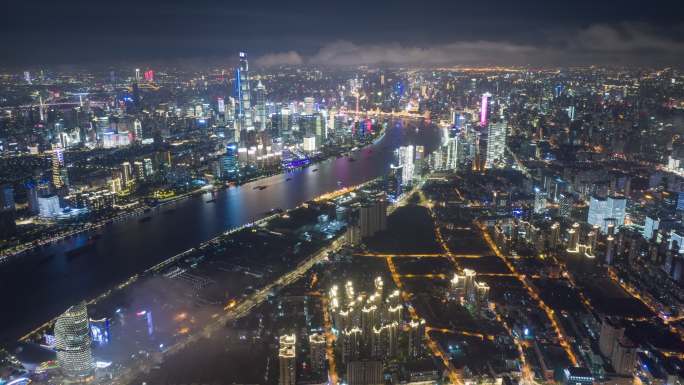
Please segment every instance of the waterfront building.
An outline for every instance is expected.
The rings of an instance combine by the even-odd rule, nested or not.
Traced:
[[[249,67],[246,52],[239,52],[239,64],[236,69],[235,80],[235,88],[236,104],[235,119],[236,141],[240,143],[246,139],[241,137],[243,131],[250,131],[254,130],[252,115],[251,94]]]
[[[70,379],[83,380],[92,375],[93,371],[93,361],[91,349],[91,330],[90,330],[86,304],[83,302],[69,308],[68,310],[57,318],[54,329],[55,337],[55,348],[59,365],[64,375]]]
[[[225,155],[221,156],[220,169],[220,177],[226,179],[235,179],[239,174],[238,149],[238,144],[233,142],[227,145]]]
[[[55,218],[61,213],[61,209],[58,195],[49,195],[47,196],[40,196],[37,198],[38,204],[38,208],[39,216],[45,218]]]
[[[399,184],[403,187],[409,186],[413,184],[414,174],[414,145],[409,145],[407,146],[402,146],[396,149],[395,152],[396,165],[392,165],[392,168],[401,170],[399,175],[401,179]]]
[[[68,175],[65,163],[64,154],[64,149],[60,147],[53,148],[51,159],[52,169],[52,183],[56,189],[60,189],[69,185]]]

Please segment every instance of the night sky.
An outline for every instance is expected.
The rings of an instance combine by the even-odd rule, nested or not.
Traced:
[[[367,64],[372,65],[478,65],[501,64],[528,65],[574,65],[595,64],[668,65],[681,66],[684,56],[684,2],[680,0],[564,0],[521,0],[499,1],[491,0],[299,1],[295,0],[193,1],[66,0],[60,1],[4,0],[0,12],[1,66],[35,66],[61,64],[95,64],[200,60],[219,61],[234,57],[238,50],[247,50],[256,65],[300,64],[349,65]]]

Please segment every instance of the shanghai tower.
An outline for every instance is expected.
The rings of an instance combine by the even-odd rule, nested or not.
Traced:
[[[251,100],[251,93],[248,60],[246,53],[240,51],[239,56],[239,64],[236,70],[235,81],[236,110],[235,115],[235,138],[236,142],[240,142],[240,136],[243,131],[250,131],[254,130],[252,115]]]

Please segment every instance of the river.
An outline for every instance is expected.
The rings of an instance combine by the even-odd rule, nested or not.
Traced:
[[[0,266],[0,342],[10,342],[60,313],[78,301],[92,298],[132,276],[178,253],[188,249],[229,229],[252,221],[273,208],[289,209],[322,194],[347,186],[355,185],[385,174],[393,160],[393,150],[403,144],[424,145],[426,154],[437,146],[440,136],[436,126],[424,122],[393,120],[389,124],[384,137],[376,144],[355,152],[351,161],[345,157],[330,159],[303,169],[273,176],[237,187],[219,191],[211,203],[211,193],[195,196],[155,208],[150,220],[141,222],[139,217],[130,217],[97,230],[101,234],[91,249],[76,257],[68,258],[66,253],[86,243],[90,234],[82,234],[33,251]],[[269,186],[262,190],[253,188],[260,185]]]

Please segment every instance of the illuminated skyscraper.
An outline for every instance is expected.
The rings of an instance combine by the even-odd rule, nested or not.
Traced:
[[[547,200],[547,194],[539,188],[535,186],[534,190],[535,194],[534,205],[534,209],[533,209],[535,214],[540,214],[544,213],[545,210],[546,212]]]
[[[414,172],[414,145],[409,145],[407,146],[401,146],[395,150],[395,154],[397,165],[392,168],[401,168],[401,180],[400,184],[403,186],[407,186],[413,184]]]
[[[507,128],[507,122],[502,120],[498,122],[490,124],[488,128],[487,149],[485,164],[485,169],[490,169],[499,164],[503,163],[505,159],[505,152]]]
[[[144,166],[142,161],[134,161],[134,164],[135,178],[139,180],[143,180],[145,179],[145,175]]]
[[[488,93],[484,93],[482,96],[481,100],[480,113],[480,124],[482,127],[486,126],[487,122],[488,112],[488,107],[489,97],[492,95]]]
[[[264,86],[260,80],[256,86],[255,93],[255,108],[256,110],[255,123],[259,131],[264,131],[266,128],[267,119],[266,106],[266,90]]]
[[[238,153],[238,143],[229,143],[226,147],[226,151],[225,155],[221,159],[221,177],[228,179],[233,179],[237,177],[239,172]]]
[[[123,187],[127,189],[128,188],[132,185],[134,181],[133,176],[132,167],[130,163],[131,162],[126,161],[122,163],[122,179]]]
[[[462,162],[463,163],[464,156],[463,139],[460,135],[456,135],[456,136],[449,138],[446,143],[445,150],[445,154],[444,165],[445,169],[450,170],[457,170]]]
[[[249,71],[247,56],[245,52],[240,52],[239,55],[240,63],[236,70],[235,81],[236,100],[235,125],[236,132],[240,133],[235,135],[241,135],[242,131],[250,131],[254,130],[252,117],[251,94]]]
[[[618,227],[624,225],[625,216],[626,200],[624,197],[611,196],[604,198],[592,196],[590,200],[587,222],[592,225],[598,225],[604,233],[607,232],[608,226],[608,220],[612,219]]]
[[[60,189],[63,187],[68,186],[69,184],[67,171],[64,159],[64,151],[62,147],[58,147],[53,149],[51,161],[52,165],[52,181],[55,188]]]
[[[152,161],[150,158],[146,158],[143,160],[144,168],[144,173],[146,178],[148,178],[154,174],[154,170],[153,166]]]
[[[278,131],[278,136],[283,137],[290,135],[291,124],[290,111],[288,107],[283,107],[280,112],[278,116],[278,123],[277,127]]]
[[[305,97],[304,100],[304,114],[309,115],[313,115],[314,111],[314,98],[312,97]]]
[[[84,302],[73,306],[57,318],[54,329],[56,344],[57,358],[63,373],[67,376],[74,379],[84,379],[92,374],[93,368],[93,362],[91,350],[91,337],[86,304]]]
[[[134,137],[135,141],[138,142],[142,141],[143,138],[142,127],[140,120],[136,119],[135,119],[133,123],[133,127]]]
[[[220,97],[216,99],[218,100],[217,101],[218,117],[219,121],[225,122],[225,102],[224,98]]]

